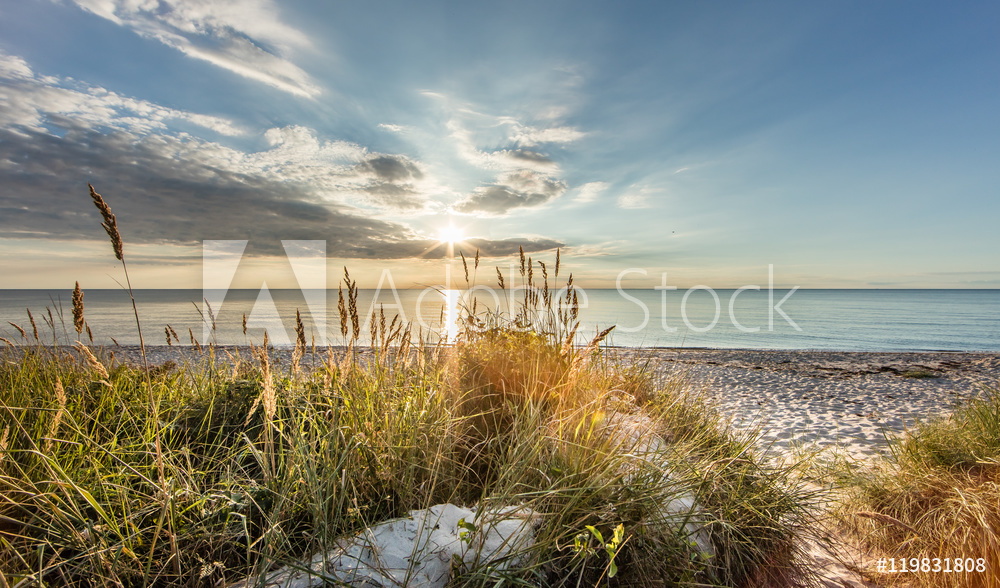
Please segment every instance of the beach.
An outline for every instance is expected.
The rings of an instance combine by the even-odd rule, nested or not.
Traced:
[[[1000,377],[1000,353],[924,352],[852,352],[818,351],[679,349],[640,350],[620,350],[623,359],[647,361],[660,377],[686,376],[690,391],[705,393],[739,429],[763,428],[759,444],[773,453],[786,453],[795,445],[808,449],[829,449],[838,447],[857,459],[869,457],[887,450],[886,434],[900,434],[919,419],[946,415],[961,403],[983,394],[986,386],[996,388]]]

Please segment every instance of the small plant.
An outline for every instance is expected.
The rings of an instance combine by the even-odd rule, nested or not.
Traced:
[[[591,525],[584,526],[590,533],[579,533],[574,539],[574,552],[584,557],[589,557],[595,555],[597,550],[604,549],[609,559],[607,571],[607,577],[612,578],[617,575],[618,569],[615,558],[624,541],[624,524],[620,523],[614,528],[612,539],[606,543],[601,532],[595,527]],[[590,546],[591,537],[596,540],[598,545],[596,549]]]

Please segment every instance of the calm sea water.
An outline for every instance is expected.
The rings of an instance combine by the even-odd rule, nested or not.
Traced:
[[[940,350],[961,351],[1000,351],[1000,290],[797,290],[774,310],[789,291],[720,291],[580,290],[581,316],[580,341],[589,340],[598,329],[617,324],[610,341],[621,346],[855,350],[860,351]],[[294,340],[295,309],[300,310],[309,340],[341,344],[336,291],[285,290],[214,292],[215,334],[206,325],[202,290],[143,290],[135,292],[146,343],[165,344],[164,326],[169,324],[180,336],[181,344],[189,344],[191,333],[202,343],[213,338],[222,345],[261,341],[264,328],[278,345]],[[32,338],[26,309],[31,309],[43,341],[75,341],[69,290],[0,290],[0,335],[12,340],[21,338],[9,321],[24,327]],[[381,291],[375,303],[373,290],[360,290],[357,306],[366,316],[381,304],[389,320],[395,315],[424,326],[425,332],[441,333],[458,303],[472,303],[463,293],[413,290]],[[123,345],[139,343],[128,295],[121,290],[91,290],[85,292],[85,316],[98,343],[109,344],[113,338]],[[507,307],[510,301],[493,299],[490,292],[479,291],[479,305]],[[45,323],[50,308],[54,318],[54,329]],[[248,315],[248,335],[243,334],[242,317]]]

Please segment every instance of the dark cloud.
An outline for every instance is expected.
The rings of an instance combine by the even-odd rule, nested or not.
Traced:
[[[359,164],[356,169],[361,173],[373,175],[378,179],[385,182],[404,182],[410,180],[418,180],[423,178],[423,173],[415,164],[402,157],[398,157],[387,155],[381,155],[367,160]]]
[[[248,254],[283,254],[281,239],[325,239],[329,257],[388,259],[414,257],[439,258],[447,253],[434,240],[421,239],[407,226],[361,215],[360,211],[313,194],[303,184],[232,171],[240,166],[218,163],[233,153],[210,143],[189,142],[165,135],[140,136],[126,131],[99,132],[72,127],[61,137],[33,129],[0,129],[0,236],[12,237],[105,239],[97,212],[88,196],[86,182],[93,183],[115,212],[128,250],[130,243],[163,243],[196,244],[206,239],[249,239]],[[545,249],[561,245],[545,240],[476,241],[482,250],[507,255],[521,245],[527,250]],[[370,187],[371,193],[400,202],[408,202],[406,188],[386,183]],[[408,169],[381,161],[371,168],[389,177]]]
[[[528,170],[523,170],[502,175],[497,184],[478,188],[471,194],[453,206],[454,210],[461,213],[495,216],[503,215],[515,209],[536,207],[546,203],[561,195],[566,189],[565,183]]]
[[[373,178],[358,191],[369,196],[370,201],[379,206],[401,210],[417,210],[426,206],[426,197],[413,187],[412,181],[422,179],[424,175],[417,165],[402,156],[380,155],[367,159],[353,168],[357,174]]]
[[[507,155],[516,160],[520,160],[533,163],[546,164],[554,164],[553,160],[547,156],[543,154],[527,150],[519,149],[517,150],[509,151]]]
[[[374,202],[383,207],[401,210],[418,210],[424,208],[427,200],[410,186],[387,183],[373,183],[361,189]]]

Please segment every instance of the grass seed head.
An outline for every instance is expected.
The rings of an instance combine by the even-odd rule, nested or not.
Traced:
[[[107,380],[109,375],[105,367],[90,350],[87,346],[79,342],[74,343],[74,348],[78,350],[92,370],[96,372],[102,379]]]
[[[83,300],[84,294],[77,281],[72,296],[72,310],[74,327],[79,335],[81,334],[84,327],[84,305]]]
[[[19,333],[22,338],[27,339],[26,334],[26,333],[22,327],[11,321],[7,322],[16,329]]]
[[[30,310],[31,309],[26,309],[29,320],[31,325],[34,338],[37,341],[39,341],[39,338],[37,326]]]
[[[102,216],[103,220],[102,226],[109,236],[116,258],[121,261],[123,260],[123,242],[120,233],[118,229],[115,215],[111,213],[110,207],[106,203],[100,194],[97,193],[92,185],[88,183],[91,197]]]
[[[340,322],[340,329],[342,336],[346,338],[348,331],[348,316],[344,296],[342,285],[339,289],[338,300],[338,311]]]

